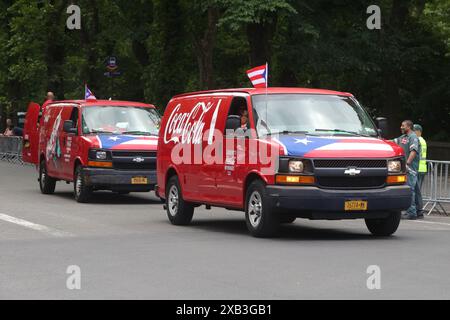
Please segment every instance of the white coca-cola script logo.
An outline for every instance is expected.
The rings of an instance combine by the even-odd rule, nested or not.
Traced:
[[[213,140],[213,135],[219,108],[222,100],[219,100],[216,105],[214,102],[200,102],[195,105],[190,112],[182,113],[177,112],[181,109],[181,104],[179,104],[175,107],[170,116],[167,123],[164,134],[164,143],[168,143],[172,141],[176,143],[189,144],[200,144],[202,141],[205,124],[204,118],[207,113],[215,107],[211,122],[208,140],[208,144],[211,144]]]

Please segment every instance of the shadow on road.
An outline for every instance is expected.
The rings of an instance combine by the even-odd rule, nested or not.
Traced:
[[[151,197],[149,193],[142,193],[139,197],[137,192],[136,194],[131,193],[127,195],[120,195],[115,193],[109,192],[95,192],[88,204],[90,205],[101,204],[109,204],[113,205],[116,204],[139,205],[150,205],[148,204],[157,205],[162,205],[159,199]],[[56,197],[60,198],[69,199],[75,202],[73,192],[55,192],[51,197]],[[145,198],[141,195],[146,195]]]
[[[361,230],[353,231],[354,230],[337,229],[329,228],[331,229],[318,228],[302,225],[302,221],[308,221],[299,219],[293,224],[282,224],[280,228],[279,236],[272,239],[279,240],[358,240],[381,239],[385,238],[377,238],[371,235],[365,228],[364,223],[361,226]],[[200,229],[211,232],[216,232],[234,234],[238,234],[250,236],[244,219],[234,220],[194,220],[189,227]],[[396,237],[386,238],[387,239],[393,239]]]

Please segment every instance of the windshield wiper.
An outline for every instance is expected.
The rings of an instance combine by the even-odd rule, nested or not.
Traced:
[[[90,134],[103,133],[110,134],[114,134],[114,132],[101,130],[90,130],[89,133]]]
[[[126,131],[121,133],[123,134],[138,135],[143,135],[156,136],[158,135],[150,132],[142,131]]]
[[[315,129],[316,132],[326,132],[343,133],[351,134],[353,135],[366,137],[370,137],[370,135],[367,135],[352,131],[345,130],[339,129]]]
[[[307,131],[303,131],[287,130],[282,130],[284,131],[269,132],[265,134],[268,136],[276,134],[311,134]]]

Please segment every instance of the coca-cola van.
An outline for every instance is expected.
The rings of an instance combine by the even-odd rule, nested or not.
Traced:
[[[74,182],[74,197],[79,202],[88,202],[94,190],[110,190],[123,194],[131,192],[147,192],[153,190],[156,183],[156,157],[160,116],[153,105],[133,102],[102,100],[83,100],[81,101],[61,101],[50,103],[42,110],[38,104],[31,103],[27,111],[24,132],[23,161],[36,164],[39,171],[39,183],[41,192],[45,194],[54,194],[56,181]]]
[[[162,119],[158,146],[157,169],[157,194],[164,199],[169,220],[176,225],[190,224],[195,207],[204,204],[208,208],[215,206],[245,212],[247,228],[253,236],[271,236],[276,234],[280,223],[291,223],[298,217],[312,219],[364,219],[369,230],[373,235],[386,236],[393,234],[398,227],[402,211],[409,207],[411,200],[410,190],[406,183],[406,166],[402,149],[395,144],[381,138],[381,128],[385,119],[380,118],[378,128],[352,94],[326,90],[294,88],[270,88],[266,89],[231,89],[183,94],[173,97],[168,104]]]

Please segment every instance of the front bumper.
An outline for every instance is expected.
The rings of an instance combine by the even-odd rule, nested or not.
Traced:
[[[147,192],[153,190],[156,184],[156,170],[123,170],[99,168],[85,167],[83,171],[84,178],[87,185],[92,187],[97,190],[106,190],[130,192]],[[132,177],[146,177],[148,182],[147,184],[132,184]]]
[[[331,220],[338,219],[377,218],[383,218],[388,216],[391,212],[405,210],[411,205],[411,191],[408,185],[402,185],[400,186],[390,186],[379,189],[349,190],[322,189],[317,187],[309,186],[267,186],[267,194],[271,202],[272,208],[278,211],[282,214],[286,213],[300,217],[312,219],[327,219]],[[344,208],[346,200],[363,200],[368,202],[367,211],[345,211]]]

